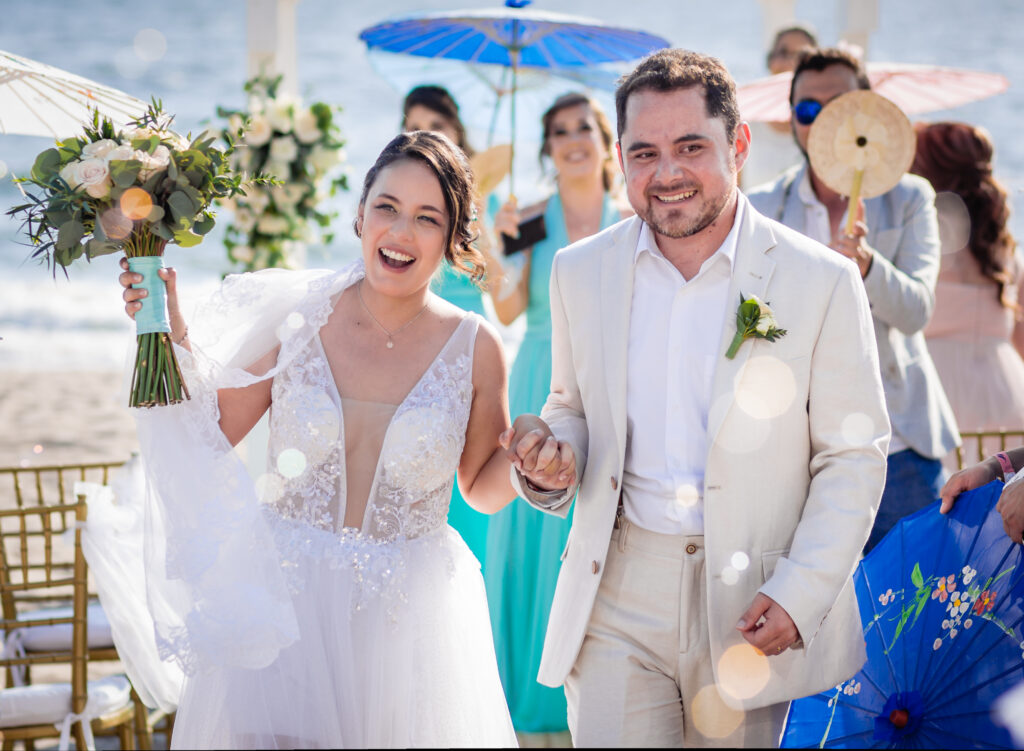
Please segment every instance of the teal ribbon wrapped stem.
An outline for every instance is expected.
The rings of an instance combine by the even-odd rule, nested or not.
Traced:
[[[131,285],[135,288],[147,289],[148,295],[139,301],[143,306],[135,315],[137,335],[152,333],[167,333],[171,331],[167,314],[166,301],[166,284],[158,275],[158,271],[164,267],[162,256],[140,256],[128,258],[129,270],[143,276],[143,282]]]

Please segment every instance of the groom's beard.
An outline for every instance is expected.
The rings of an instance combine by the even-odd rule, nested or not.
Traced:
[[[689,237],[697,234],[712,224],[726,210],[732,191],[728,190],[719,195],[706,197],[697,186],[677,185],[663,189],[655,186],[648,189],[646,195],[647,201],[638,214],[657,234],[674,239]],[[687,190],[697,190],[696,195],[676,207],[658,202],[655,194],[668,195],[675,194]]]

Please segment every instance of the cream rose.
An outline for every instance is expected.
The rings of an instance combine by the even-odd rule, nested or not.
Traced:
[[[269,153],[269,159],[276,162],[289,163],[293,161],[298,154],[298,147],[294,139],[290,136],[283,136],[275,138],[271,141]]]
[[[275,186],[271,189],[271,194],[275,202],[279,206],[284,206],[291,207],[298,203],[306,192],[306,188],[302,185],[294,183],[290,184]]]
[[[263,168],[266,173],[279,179],[286,180],[290,178],[291,171],[291,167],[290,163],[278,161],[272,159],[267,161]]]
[[[260,214],[266,209],[270,202],[270,198],[265,191],[256,185],[250,183],[244,186],[246,192],[244,196],[240,195],[238,199],[240,203],[250,208],[256,214]]]
[[[251,146],[258,147],[265,145],[273,135],[273,129],[268,119],[260,114],[254,114],[250,120],[244,138],[245,143]]]
[[[234,224],[237,229],[244,233],[250,232],[256,225],[256,215],[250,209],[240,206],[235,213],[234,220]]]
[[[323,135],[318,125],[317,119],[310,109],[304,109],[295,115],[294,122],[294,135],[301,143],[310,144],[319,140]]]
[[[88,144],[83,148],[81,153],[83,158],[97,158],[102,159],[107,157],[108,153],[120,144],[112,139],[104,139],[99,141],[93,142]]]
[[[142,181],[148,180],[151,176],[166,169],[170,162],[170,150],[162,144],[156,148],[152,154],[141,152],[139,158],[143,166],[139,173],[139,179]]]
[[[75,172],[78,161],[68,162],[60,171],[59,175],[72,189],[77,188],[79,184]]]
[[[259,232],[269,235],[278,235],[287,232],[289,228],[289,223],[285,217],[272,214],[266,214],[257,220],[256,227]]]
[[[138,159],[137,152],[132,148],[130,144],[122,143],[122,144],[108,151],[105,158],[108,163],[112,161],[125,161],[134,159]]]
[[[337,164],[341,161],[341,150],[320,145],[315,145],[310,153],[309,160],[316,171],[325,172]]]
[[[110,192],[109,167],[103,159],[91,158],[80,161],[75,164],[74,176],[78,185],[86,188],[86,192],[93,198],[105,198]]]
[[[233,260],[243,263],[251,263],[255,254],[253,248],[247,245],[236,245],[231,249],[230,254]]]
[[[266,112],[266,116],[274,130],[281,133],[289,133],[292,129],[292,117],[293,105],[292,100],[284,98],[280,98],[271,102]]]

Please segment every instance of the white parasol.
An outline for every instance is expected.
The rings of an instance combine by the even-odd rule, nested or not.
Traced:
[[[98,108],[101,115],[109,117],[116,126],[122,126],[145,112],[146,103],[123,92],[51,66],[0,50],[0,134],[12,134],[44,136],[60,139],[76,134],[92,117],[92,111]]]
[[[1009,82],[1003,75],[988,72],[929,65],[903,63],[869,62],[866,67],[872,90],[892,101],[906,114],[911,115],[952,108],[1001,93],[1008,88]],[[785,72],[738,87],[737,94],[741,117],[748,121],[788,122],[790,118],[789,97],[792,73]]]

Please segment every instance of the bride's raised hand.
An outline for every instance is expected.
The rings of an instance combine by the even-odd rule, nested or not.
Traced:
[[[181,313],[176,288],[176,272],[173,267],[159,269],[158,276],[166,283],[167,307],[172,341],[179,344],[184,338],[188,328]],[[143,288],[136,288],[131,285],[143,282],[143,274],[130,271],[127,258],[122,258],[119,263],[123,271],[118,277],[118,281],[124,289],[122,296],[125,302],[125,310],[127,315],[134,320],[136,314],[142,307],[141,300],[148,296],[147,290]]]

